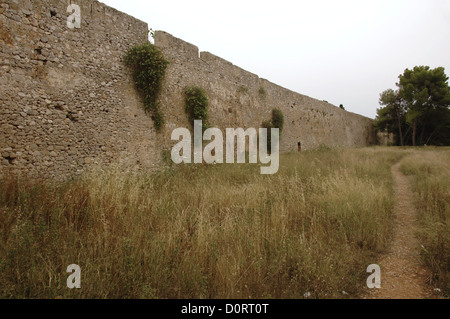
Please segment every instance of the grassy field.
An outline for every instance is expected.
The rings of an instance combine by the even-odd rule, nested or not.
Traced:
[[[413,180],[412,187],[416,197],[415,204],[418,209],[419,215],[419,229],[417,235],[421,244],[421,254],[423,261],[431,270],[433,274],[432,285],[437,287],[442,290],[445,295],[450,296],[450,149],[446,148],[441,150],[435,149],[429,150],[425,148],[420,151],[415,151],[412,155],[405,158],[402,162],[401,171],[407,175],[411,175]]]
[[[280,170],[276,175],[263,176],[256,165],[197,165],[172,167],[157,173],[125,173],[118,169],[98,170],[63,184],[20,179],[10,176],[0,181],[0,297],[5,298],[305,298],[356,298],[366,288],[367,266],[375,262],[377,256],[386,250],[391,239],[393,199],[391,165],[403,159],[402,169],[416,178],[417,205],[421,206],[423,228],[420,234],[427,252],[424,257],[436,273],[439,283],[448,285],[449,150],[415,151],[397,148],[369,148],[345,150],[324,149],[281,155]],[[68,290],[66,267],[77,263],[81,268],[81,289]]]

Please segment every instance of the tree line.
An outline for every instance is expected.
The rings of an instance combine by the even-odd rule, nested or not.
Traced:
[[[396,85],[398,90],[388,89],[381,93],[379,102],[382,107],[377,110],[377,116],[374,124],[377,131],[386,131],[394,134],[396,145],[404,146],[439,145],[437,146],[450,145],[450,88],[448,84],[449,77],[445,73],[445,69],[442,67],[432,69],[428,66],[416,66],[412,70],[406,69],[403,74],[399,75],[399,81]]]

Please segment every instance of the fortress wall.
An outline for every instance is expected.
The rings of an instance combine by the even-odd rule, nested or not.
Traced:
[[[143,111],[128,70],[122,63],[123,56],[133,45],[143,43],[148,39],[147,24],[96,1],[88,0],[65,1],[45,0],[36,1],[22,0],[4,0],[0,6],[0,172],[10,168],[19,173],[27,173],[49,177],[81,173],[88,164],[95,162],[109,163],[117,161],[132,165],[142,163],[153,164],[158,161],[154,156],[156,134],[151,123]],[[71,2],[80,5],[82,21],[81,29],[68,29],[67,24],[67,7]]]
[[[193,127],[187,121],[187,117],[184,111],[184,100],[183,89],[188,86],[199,86],[205,89],[210,102],[210,125],[224,130],[228,127],[234,128],[241,127],[245,129],[249,127],[260,128],[262,121],[271,119],[271,112],[273,108],[278,108],[283,111],[285,118],[285,125],[280,142],[281,150],[285,152],[297,149],[297,142],[301,140],[303,149],[310,149],[325,145],[333,147],[348,147],[363,146],[375,143],[375,139],[372,128],[372,120],[343,110],[331,104],[308,97],[289,90],[268,81],[238,67],[227,61],[208,52],[202,52],[198,55],[198,48],[165,32],[157,31],[155,35],[155,45],[159,47],[171,62],[168,69],[161,101],[166,117],[166,128],[163,135],[162,145],[167,148],[174,144],[170,142],[170,134],[175,127]]]
[[[370,119],[344,111],[334,106],[285,89],[240,68],[208,52],[200,52],[197,47],[161,31],[155,33],[155,43],[170,61],[160,100],[166,123],[161,133],[157,133],[149,116],[143,111],[141,101],[134,87],[130,71],[123,65],[123,57],[132,46],[144,43],[148,38],[147,24],[94,0],[4,0],[0,5],[0,174],[8,170],[44,177],[65,177],[83,172],[89,164],[118,162],[128,167],[155,167],[159,165],[162,151],[169,150],[174,143],[169,139],[173,129],[179,127],[191,127],[184,110],[184,90],[186,86],[198,86],[204,88],[210,101],[210,125],[219,128],[260,128],[262,121],[270,119],[273,107],[281,108],[285,117],[285,126],[281,141],[281,151],[296,150],[299,140],[307,150],[321,145],[350,147],[367,145],[375,141]],[[69,15],[66,11],[70,2],[81,6],[82,25],[80,29],[69,29],[66,24]]]

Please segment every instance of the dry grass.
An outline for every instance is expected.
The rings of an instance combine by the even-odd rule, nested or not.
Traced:
[[[450,148],[445,148],[441,149],[435,148],[425,148],[405,158],[402,162],[401,170],[406,174],[413,176],[413,189],[416,195],[416,204],[419,214],[419,230],[417,235],[420,241],[422,248],[421,254],[424,262],[431,270],[433,274],[432,285],[440,288],[445,295],[450,296]]]
[[[387,246],[391,237],[393,193],[390,167],[407,153],[399,149],[377,148],[349,150],[322,150],[282,155],[279,174],[262,177],[257,166],[245,165],[180,166],[157,173],[140,174],[126,173],[111,168],[103,172],[99,170],[64,184],[33,182],[8,176],[0,182],[0,297],[7,298],[301,298],[308,292],[312,298],[342,298],[357,297],[360,290],[364,288],[367,277],[366,269]],[[79,264],[82,270],[81,289],[68,290],[66,267],[71,264]]]

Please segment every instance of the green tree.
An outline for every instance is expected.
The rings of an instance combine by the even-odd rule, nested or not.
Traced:
[[[155,46],[149,42],[132,47],[126,55],[124,59],[124,63],[131,68],[135,85],[143,100],[145,111],[150,113],[156,129],[159,130],[162,126],[164,122],[164,118],[163,113],[158,102],[158,96],[162,88],[162,85],[166,70],[169,63],[165,58],[162,52]]]
[[[450,141],[450,112],[449,108],[450,100],[450,91],[448,83],[448,78],[445,74],[445,69],[441,67],[435,69],[431,69],[427,66],[417,66],[412,70],[406,69],[403,74],[399,75],[398,90],[395,91],[391,89],[385,91],[380,94],[380,105],[385,106],[377,110],[377,117],[374,124],[377,130],[385,130],[395,134],[399,145],[422,145],[426,144],[441,145],[449,145]]]
[[[405,142],[405,136],[404,132],[405,126],[405,113],[406,115],[405,104],[401,98],[398,91],[396,91],[389,89],[380,94],[380,99],[379,101],[380,105],[384,105],[385,107],[378,110],[377,117],[375,121],[375,127],[379,130],[385,130],[391,133],[398,133],[398,144],[403,146]]]
[[[189,117],[189,121],[193,124],[195,120],[202,120],[202,130],[205,131],[208,126],[208,108],[209,102],[205,92],[202,88],[198,87],[186,87],[185,90],[185,110]]]
[[[281,110],[277,108],[273,108],[275,109],[272,109],[272,116],[271,120],[267,120],[262,122],[261,126],[263,127],[261,128],[266,128],[268,133],[267,138],[267,146],[269,153],[271,149],[272,140],[271,131],[272,128],[277,128],[279,129],[279,133],[280,135],[282,131],[284,126],[284,116]]]
[[[274,128],[279,128],[280,133],[282,132],[284,125],[284,116],[281,110],[277,108],[276,108],[272,110],[272,124]]]
[[[406,69],[403,74],[399,76],[399,83],[396,84],[399,88],[399,95],[406,104],[406,121],[412,128],[412,144],[416,147],[418,134],[420,134],[419,139],[420,144],[424,144],[426,141],[430,141],[435,134],[437,127],[445,127],[446,123],[442,121],[447,117],[450,100],[450,90],[448,84],[448,78],[443,67],[432,69],[428,66],[417,66],[412,70]],[[440,121],[439,117],[442,117]]]

